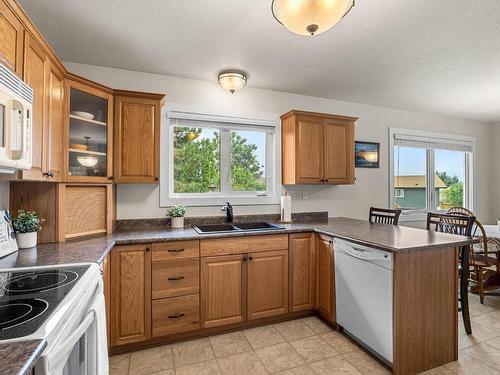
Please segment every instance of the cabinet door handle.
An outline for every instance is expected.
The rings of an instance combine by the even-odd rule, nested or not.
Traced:
[[[159,177],[155,176],[154,179],[154,181],[159,181]]]
[[[186,277],[182,276],[179,276],[175,277],[169,277],[168,280],[171,281],[175,281],[182,280]]]
[[[184,251],[185,249],[183,248],[181,249],[169,249],[168,252],[171,253],[179,253]]]
[[[248,259],[249,258],[245,255],[244,257],[243,255],[243,261],[247,261]]]
[[[110,176],[109,175],[108,180],[113,180],[114,178],[114,176]]]
[[[326,179],[325,182],[328,182],[330,180]]]
[[[251,261],[253,260],[253,257],[251,256],[250,255],[248,259]]]
[[[178,319],[186,315],[184,314],[186,313],[177,313],[179,314],[169,315],[168,318],[171,319]]]
[[[146,247],[145,249],[147,253],[148,252],[150,251],[150,247]]]

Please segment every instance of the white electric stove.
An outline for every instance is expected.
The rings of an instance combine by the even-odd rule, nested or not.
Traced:
[[[21,342],[26,340],[41,339],[46,341],[47,345],[35,366],[35,374],[40,375],[108,375],[108,359],[106,333],[105,311],[102,279],[98,265],[93,263],[80,264],[22,268],[0,270],[0,343]]]

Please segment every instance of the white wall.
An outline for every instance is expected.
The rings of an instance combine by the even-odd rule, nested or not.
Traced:
[[[173,104],[214,110],[267,113],[279,115],[293,109],[297,109],[360,117],[356,125],[356,140],[381,142],[381,169],[356,169],[357,180],[355,185],[347,186],[331,186],[293,187],[299,197],[303,189],[309,192],[309,200],[295,200],[292,207],[295,212],[305,211],[328,210],[330,216],[345,216],[365,218],[370,205],[385,207],[389,205],[388,178],[388,127],[409,128],[455,134],[475,136],[477,141],[476,166],[476,191],[477,203],[475,210],[483,221],[492,221],[489,198],[490,174],[489,159],[491,125],[472,121],[435,115],[293,94],[252,88],[248,87],[233,95],[226,92],[215,82],[202,81],[94,66],[71,63],[65,63],[70,71],[113,88],[162,93],[166,94],[166,108]],[[152,185],[120,185],[117,189],[117,215],[118,219],[158,217],[164,216],[166,209],[159,207],[159,187]],[[253,213],[279,213],[278,206],[244,206],[235,208],[236,214]],[[219,207],[193,207],[188,209],[188,216],[221,215]],[[165,168],[165,162],[160,167]]]
[[[491,125],[491,134],[490,143],[491,159],[490,197],[492,204],[490,210],[490,215],[493,223],[500,219],[500,122]]]

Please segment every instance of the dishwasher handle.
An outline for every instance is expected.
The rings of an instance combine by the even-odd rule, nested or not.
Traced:
[[[334,246],[335,249],[345,253],[346,254],[362,260],[373,261],[385,261],[390,260],[390,255],[381,251],[368,249],[363,247],[357,246],[353,243],[349,243],[339,242],[335,241]]]

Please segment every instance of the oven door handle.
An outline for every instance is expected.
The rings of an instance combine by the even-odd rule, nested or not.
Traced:
[[[53,363],[58,363],[66,357],[68,352],[72,350],[74,346],[81,338],[95,319],[96,313],[93,309],[86,316],[85,318],[76,329],[62,344],[57,346],[62,349],[60,350],[52,356],[51,361]]]

